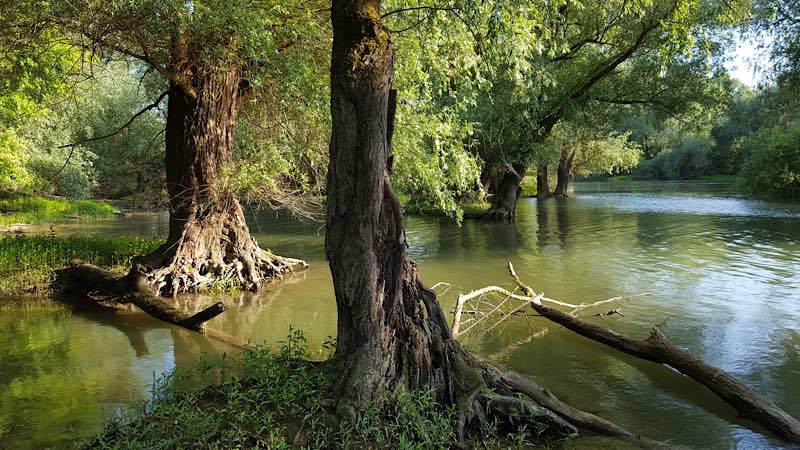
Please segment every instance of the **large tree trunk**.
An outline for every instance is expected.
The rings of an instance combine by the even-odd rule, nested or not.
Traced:
[[[525,174],[526,166],[520,163],[516,163],[507,168],[501,178],[492,198],[492,204],[485,217],[494,220],[513,220],[515,216],[516,205],[522,191],[520,184]]]
[[[339,413],[351,416],[371,402],[383,402],[397,389],[432,390],[441,404],[454,406],[458,412],[458,427],[460,431],[472,419],[496,420],[515,426],[543,427],[561,435],[578,432],[575,427],[549,410],[521,398],[488,391],[489,383],[480,363],[464,350],[454,338],[434,293],[423,285],[414,262],[407,257],[402,211],[390,183],[392,157],[390,153],[396,97],[391,87],[393,71],[394,49],[388,31],[381,22],[380,0],[334,0],[331,11],[334,34],[331,68],[331,100],[332,130],[327,194],[326,252],[332,275],[337,306],[337,348],[332,362],[336,369],[335,391]]]
[[[469,356],[453,338],[435,296],[419,279],[415,263],[407,257],[402,213],[398,199],[391,188],[390,145],[394,108],[391,90],[394,50],[388,31],[381,23],[378,0],[366,1],[333,1],[332,16],[334,35],[331,71],[331,97],[332,131],[328,180],[326,252],[333,278],[338,314],[337,361],[340,366],[336,386],[340,412],[349,412],[398,388],[434,389],[442,401],[470,405],[483,384],[481,375]]]
[[[281,277],[302,261],[278,257],[262,250],[249,232],[241,206],[235,196],[220,183],[221,170],[232,161],[234,127],[238,110],[238,93],[242,70],[235,63],[228,66],[202,69],[195,75],[193,83],[197,93],[196,98],[192,98],[176,85],[170,86],[166,134],[166,170],[170,212],[169,233],[166,243],[139,261],[151,270],[145,276],[161,295],[173,295],[181,292],[198,290],[215,283],[219,285],[252,290],[264,281]]]
[[[537,167],[537,198],[542,199],[546,198],[550,196],[548,167],[545,163]]]
[[[562,152],[557,171],[557,186],[553,195],[564,198],[569,196],[569,183],[571,175],[574,152],[567,150]]]

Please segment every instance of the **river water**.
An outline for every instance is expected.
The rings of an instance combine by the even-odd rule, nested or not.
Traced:
[[[413,217],[406,219],[411,252],[429,286],[441,280],[452,285],[439,299],[449,312],[459,294],[488,285],[510,286],[505,264],[510,260],[527,283],[550,297],[573,303],[589,302],[626,294],[652,293],[625,303],[620,314],[589,319],[637,338],[644,338],[656,323],[674,343],[739,378],[796,417],[800,417],[800,207],[734,197],[726,186],[638,185],[626,192],[608,192],[620,186],[577,183],[575,196],[567,200],[521,200],[515,225],[466,221],[460,227],[445,218]],[[104,419],[119,413],[128,403],[147,400],[152,381],[177,367],[191,367],[203,352],[215,353],[225,349],[201,337],[141,315],[75,312],[52,303],[0,309],[0,447],[18,448],[67,445],[99,430]],[[667,368],[627,356],[565,330],[541,318],[514,317],[487,333],[467,333],[463,342],[473,350],[503,366],[528,375],[572,405],[597,414],[648,438],[693,448],[775,448],[783,444],[751,424],[737,419],[734,410],[700,385]],[[255,342],[276,342],[288,335],[290,325],[305,332],[312,356],[325,357],[321,344],[335,334],[336,320],[330,273],[324,260],[324,236],[319,224],[304,223],[263,212],[251,214],[251,228],[261,244],[279,254],[307,259],[312,268],[254,294],[242,294],[228,300],[233,306],[209,325]],[[153,214],[121,217],[108,221],[56,227],[56,233],[164,235],[167,217]],[[592,448],[597,444],[578,440],[574,446]],[[196,308],[211,301],[201,298]]]

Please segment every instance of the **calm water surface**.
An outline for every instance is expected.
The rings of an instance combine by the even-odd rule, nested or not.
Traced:
[[[725,187],[699,190],[689,185],[651,192],[608,193],[602,185],[579,185],[573,198],[563,201],[522,199],[515,225],[467,221],[461,227],[439,218],[411,217],[407,222],[410,249],[428,285],[444,280],[453,286],[439,299],[450,311],[458,294],[491,284],[509,286],[505,263],[511,260],[527,283],[548,296],[573,303],[593,301],[619,295],[649,292],[654,295],[624,304],[624,316],[591,319],[642,339],[653,325],[662,323],[665,334],[679,346],[740,378],[796,417],[800,416],[800,207],[731,197]],[[146,400],[152,380],[178,367],[191,367],[202,353],[226,350],[198,336],[138,314],[77,313],[55,305],[0,309],[0,447],[18,448],[63,445],[100,429],[103,419],[116,414],[130,402]],[[540,318],[514,319],[489,333],[466,338],[465,343],[476,352],[508,368],[525,373],[576,407],[599,414],[647,438],[695,448],[775,448],[782,443],[736,419],[734,410],[703,387],[665,367],[632,358],[564,330]],[[324,260],[323,235],[318,224],[300,223],[266,213],[252,214],[251,227],[262,245],[280,254],[307,259],[312,269],[254,295],[244,294],[230,300],[236,306],[212,321],[211,326],[256,342],[276,342],[287,336],[290,325],[305,331],[312,353],[322,356],[321,343],[335,334],[336,318],[329,271]],[[56,227],[56,233],[74,233],[164,235],[166,216],[138,215],[97,223]],[[545,330],[538,338],[518,346],[530,333]],[[595,442],[578,440],[577,447],[594,448]]]

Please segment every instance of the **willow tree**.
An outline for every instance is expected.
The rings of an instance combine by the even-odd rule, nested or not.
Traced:
[[[16,15],[21,21],[11,25],[20,29],[55,28],[68,37],[71,43],[95,55],[119,55],[144,62],[149,69],[163,78],[167,89],[147,109],[158,108],[163,97],[168,97],[166,127],[166,177],[170,211],[169,235],[165,244],[139,261],[147,279],[162,294],[167,295],[200,288],[221,279],[244,289],[254,289],[263,281],[280,277],[300,261],[277,256],[261,249],[249,232],[240,202],[226,185],[225,171],[232,163],[235,123],[245,95],[258,87],[271,72],[279,72],[294,56],[290,51],[301,39],[300,30],[320,21],[311,10],[314,6],[308,2],[192,1],[56,1],[43,2],[32,0],[17,3],[13,8],[26,13]]]
[[[536,175],[539,197],[551,195],[548,179],[553,166],[558,166],[562,155],[541,151],[542,145],[558,122],[573,118],[589,104],[601,100],[623,103],[633,100],[641,105],[657,96],[656,84],[662,83],[658,70],[684,61],[690,52],[703,57],[716,50],[709,42],[707,30],[734,19],[732,9],[746,2],[715,3],[678,0],[587,2],[526,0],[517,2],[454,2],[440,9],[421,7],[388,16],[394,29],[425,26],[432,37],[424,37],[427,46],[445,54],[443,62],[430,58],[427,72],[438,72],[439,76],[426,76],[441,86],[436,101],[445,106],[464,99],[467,107],[462,119],[474,125],[474,151],[484,162],[482,181],[493,201],[487,216],[502,219],[513,218],[521,180],[526,175]],[[609,78],[620,78],[620,73],[627,82],[609,86]],[[641,97],[645,88],[652,88],[645,98]],[[676,91],[662,93],[662,97],[672,96]],[[632,63],[637,58],[649,64]],[[696,79],[706,78],[707,74],[700,73]]]
[[[449,328],[433,293],[421,284],[415,264],[407,256],[402,210],[390,182],[392,161],[390,150],[396,100],[392,87],[394,48],[389,32],[381,21],[380,0],[335,0],[331,10],[334,34],[331,64],[331,103],[332,131],[327,185],[326,252],[334,282],[338,317],[336,358],[341,366],[337,382],[340,409],[345,411],[379,397],[383,390],[404,387],[424,389],[432,387],[454,402],[477,388],[482,383],[476,371],[470,368],[467,355],[450,335]]]
[[[380,0],[335,0],[332,5],[331,14],[334,34],[331,64],[331,105],[332,128],[327,190],[326,252],[333,279],[337,308],[337,347],[332,364],[336,364],[337,411],[350,415],[373,401],[385,401],[397,389],[433,390],[442,404],[456,406],[462,427],[473,416],[502,415],[523,402],[520,398],[496,396],[486,392],[487,382],[477,361],[464,350],[454,338],[434,293],[421,282],[415,262],[408,257],[402,210],[391,183],[393,157],[391,151],[397,95],[392,86],[395,51],[389,31],[382,22]],[[516,408],[520,420],[541,418],[547,415],[532,403],[526,408]]]

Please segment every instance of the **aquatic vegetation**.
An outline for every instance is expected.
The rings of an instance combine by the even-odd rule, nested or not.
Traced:
[[[129,268],[132,257],[152,251],[160,244],[161,240],[136,237],[119,237],[73,236],[63,237],[52,235],[13,235],[0,238],[0,296],[27,293],[36,293],[47,292],[55,270],[67,266],[71,259],[80,259],[98,265],[121,271]]]
[[[0,226],[15,224],[37,224],[63,222],[73,219],[108,218],[119,212],[116,208],[106,202],[91,200],[73,200],[32,196],[23,196],[0,200]]]

